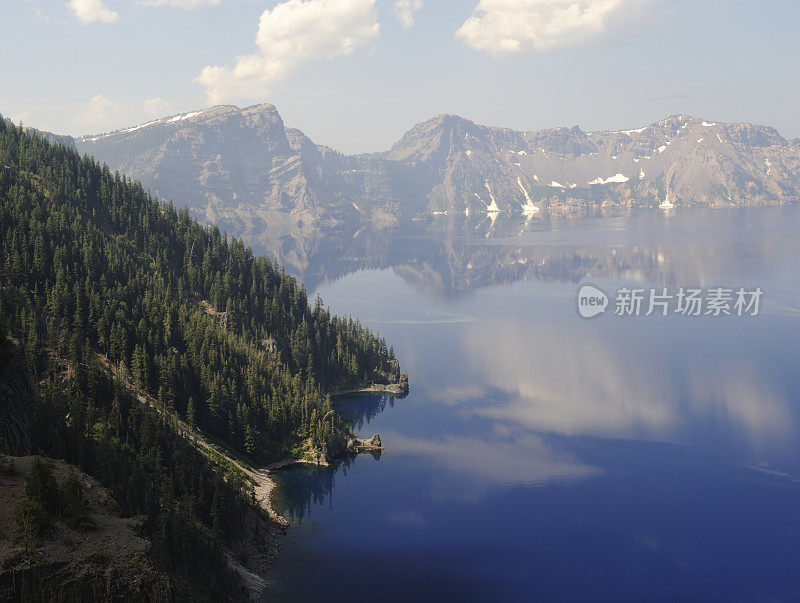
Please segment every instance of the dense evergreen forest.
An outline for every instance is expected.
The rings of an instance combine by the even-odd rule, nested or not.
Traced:
[[[21,343],[37,392],[31,423],[33,451],[72,462],[111,488],[123,514],[145,516],[157,563],[219,599],[236,592],[221,549],[236,541],[250,504],[248,486],[214,466],[177,433],[170,417],[177,417],[258,463],[289,454],[305,440],[324,453],[340,420],[332,412],[327,391],[400,378],[398,363],[382,339],[351,319],[332,316],[319,299],[310,308],[305,289],[267,258],[256,258],[241,241],[223,236],[216,227],[202,227],[185,211],[155,200],[136,183],[65,147],[51,144],[0,118],[0,319],[4,330]]]

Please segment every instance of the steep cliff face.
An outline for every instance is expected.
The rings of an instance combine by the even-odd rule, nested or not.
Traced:
[[[86,532],[76,531],[55,518],[45,532],[30,540],[23,538],[13,510],[26,498],[25,486],[33,463],[33,457],[13,457],[13,474],[0,476],[0,539],[0,601],[172,601],[175,593],[172,582],[165,574],[156,570],[149,559],[150,542],[139,535],[139,520],[119,518],[115,510],[115,504],[108,491],[92,478],[59,461],[51,461],[57,482],[62,483],[73,472],[86,490],[85,499],[94,527]]]
[[[375,220],[435,212],[504,212],[533,214],[543,210],[566,213],[610,206],[649,207],[660,205],[767,205],[796,201],[800,196],[800,142],[788,142],[772,128],[757,125],[715,123],[679,114],[643,127],[625,131],[585,132],[577,126],[526,132],[480,125],[456,115],[439,115],[412,128],[386,153],[346,156],[315,143],[298,130],[287,129],[273,105],[259,105],[243,109],[227,106],[215,107],[77,141],[77,148],[142,181],[161,196],[189,206],[200,216],[247,237],[269,228],[298,228],[312,224],[331,225],[358,218]]]
[[[0,573],[0,595],[6,601],[44,601],[51,602],[106,601],[120,601],[164,603],[173,600],[168,583],[163,583],[151,576],[141,576],[129,583],[124,574],[91,569],[76,576],[72,570],[63,563],[53,562],[33,565],[6,571]]]
[[[11,340],[0,334],[0,449],[8,449],[9,453],[15,455],[24,455],[30,453],[30,445],[29,416],[33,401],[33,393],[29,377],[26,361],[18,346]]]
[[[791,202],[800,199],[800,156],[795,145],[787,142],[772,128],[748,124],[722,124],[682,115],[676,115],[644,127],[627,131],[585,132],[578,127],[526,132],[480,126],[456,116],[440,116],[413,128],[389,152],[387,160],[414,163],[420,178],[430,186],[423,194],[430,209],[442,211],[502,211],[534,213],[542,209],[562,209],[566,207],[653,206],[668,202],[675,205],[764,205]]]
[[[84,138],[79,141],[79,149],[107,162],[111,168],[136,177],[162,198],[171,199],[179,206],[187,205],[204,219],[239,233],[268,224],[275,225],[322,221],[335,218],[336,212],[327,207],[327,201],[337,201],[337,194],[325,195],[331,185],[329,172],[320,167],[329,151],[314,144],[298,131],[287,130],[275,106],[264,104],[242,109],[230,106],[219,106],[152,122],[110,134]]]

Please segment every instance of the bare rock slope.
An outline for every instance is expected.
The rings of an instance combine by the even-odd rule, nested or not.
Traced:
[[[188,206],[203,219],[245,236],[269,228],[300,228],[359,219],[383,220],[429,213],[454,212],[571,213],[607,207],[770,205],[797,201],[800,197],[800,140],[788,141],[771,127],[748,124],[723,124],[678,114],[646,126],[624,131],[584,132],[578,126],[525,132],[479,125],[456,115],[441,115],[413,127],[386,153],[347,156],[315,143],[297,129],[286,128],[275,106],[265,104],[241,109],[231,106],[219,106],[155,121],[112,133],[77,139],[76,148],[141,181],[160,196]]]

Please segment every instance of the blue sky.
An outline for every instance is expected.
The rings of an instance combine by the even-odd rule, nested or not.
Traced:
[[[775,126],[785,137],[800,137],[800,1],[710,0],[284,0],[3,0],[4,34],[0,39],[4,84],[0,90],[0,113],[32,126],[75,135],[112,130],[219,103],[246,105],[267,101],[276,105],[289,126],[301,128],[317,142],[351,153],[387,149],[406,129],[438,113],[457,113],[481,123],[525,130],[576,124],[587,130],[638,127],[674,113],[686,113],[716,121],[747,121]]]

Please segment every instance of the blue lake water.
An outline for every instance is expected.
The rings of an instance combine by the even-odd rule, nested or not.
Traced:
[[[337,401],[337,408],[361,435],[380,433],[385,449],[378,457],[363,455],[330,468],[294,468],[278,473],[273,505],[293,521],[276,565],[268,575],[270,600],[334,600],[800,600],[800,239],[800,210],[721,210],[552,221],[440,222],[341,235],[335,244],[315,243],[319,254],[295,270],[335,313],[351,314],[386,337],[410,377],[411,393],[403,399],[364,395]],[[610,293],[620,288],[738,287],[763,289],[759,316],[615,316],[613,306],[591,321],[578,316],[575,292],[587,281]]]

